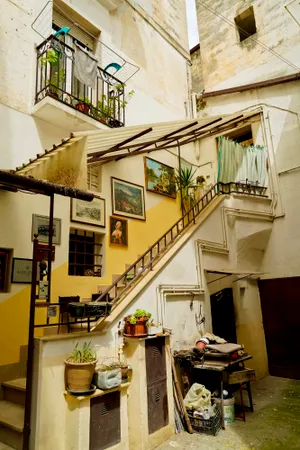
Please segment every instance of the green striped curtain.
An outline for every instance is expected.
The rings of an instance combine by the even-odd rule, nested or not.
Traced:
[[[262,146],[251,146],[245,147],[238,143],[222,136],[218,138],[218,181],[226,183],[233,182],[245,182],[247,179],[249,183],[257,184],[260,186],[266,186],[267,179],[266,158],[265,148]]]

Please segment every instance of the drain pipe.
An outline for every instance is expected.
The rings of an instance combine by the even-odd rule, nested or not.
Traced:
[[[168,328],[166,317],[166,299],[167,295],[172,296],[179,296],[181,297],[197,295],[204,295],[204,290],[197,285],[158,285],[156,289],[157,300],[157,304],[158,308],[157,311],[159,314],[159,304],[160,306],[160,314],[162,326],[165,328]]]

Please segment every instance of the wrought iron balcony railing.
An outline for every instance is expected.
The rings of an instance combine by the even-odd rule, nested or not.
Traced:
[[[99,67],[97,67],[97,76],[94,90],[75,78],[74,73],[74,64],[75,52],[73,48],[51,35],[49,38],[37,47],[36,87],[35,98],[35,103],[39,102],[47,96],[54,98],[59,101],[110,127],[120,127],[125,125],[125,85],[115,77]]]

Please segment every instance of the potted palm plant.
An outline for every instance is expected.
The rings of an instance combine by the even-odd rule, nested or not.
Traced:
[[[68,390],[72,393],[82,393],[90,391],[92,379],[95,371],[95,367],[97,362],[96,353],[91,347],[91,342],[87,343],[85,342],[80,350],[78,343],[75,345],[74,349],[70,355],[66,358],[65,363],[65,372],[66,382]]]
[[[143,337],[147,336],[147,323],[153,314],[141,309],[137,309],[135,313],[131,315],[126,316],[124,319],[124,336],[135,337]]]

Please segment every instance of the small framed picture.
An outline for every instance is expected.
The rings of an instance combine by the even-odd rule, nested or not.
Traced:
[[[12,269],[11,283],[30,284],[32,280],[32,266],[33,262],[32,259],[18,258],[13,258]]]
[[[109,241],[110,245],[126,247],[128,246],[128,220],[122,218],[110,216],[110,228]]]
[[[142,220],[146,220],[145,207],[144,191],[144,187],[139,185],[134,184],[129,182],[112,177],[112,213],[121,216]]]
[[[32,219],[32,240],[34,240],[34,235],[38,233],[38,241],[44,243],[48,243],[49,237],[49,217],[35,214],[33,214]],[[61,219],[57,218],[53,218],[53,244],[60,245],[61,241]]]
[[[176,199],[176,184],[175,169],[161,162],[152,159],[148,157],[144,157],[145,175],[146,186],[146,190],[154,193],[167,196],[171,198]]]
[[[71,221],[76,222],[102,227],[105,227],[105,199],[95,198],[90,202],[85,201],[73,198],[71,200]]]

